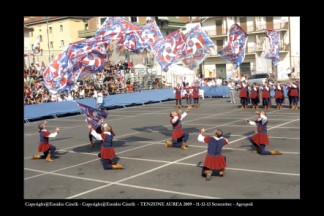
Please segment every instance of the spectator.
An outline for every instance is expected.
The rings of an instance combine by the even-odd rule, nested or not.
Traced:
[[[97,94],[96,102],[97,106],[97,109],[104,108],[103,105],[103,95],[102,91],[98,91],[100,92]]]
[[[228,86],[228,87],[230,91],[230,95],[231,103],[236,103],[235,100],[235,84],[233,80],[231,78],[230,81],[227,86]]]

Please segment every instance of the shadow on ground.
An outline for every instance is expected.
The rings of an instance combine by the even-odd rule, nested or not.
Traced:
[[[100,143],[99,141],[95,141],[93,146],[90,145],[90,143],[87,145],[80,146],[72,149],[74,150],[72,151],[78,152],[82,152],[91,153],[95,152],[96,153],[100,151]],[[126,146],[124,141],[113,141],[113,147]]]

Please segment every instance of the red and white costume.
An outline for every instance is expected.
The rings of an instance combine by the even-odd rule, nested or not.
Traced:
[[[228,144],[228,140],[225,138],[221,136],[222,137],[210,136],[206,136],[206,137],[201,134],[197,137],[199,142],[207,143],[208,145],[207,153],[205,158],[204,165],[202,165],[210,170],[220,170],[225,168],[226,166],[226,160],[225,156],[221,154],[221,151],[224,145]]]
[[[45,129],[39,131],[40,135],[40,142],[38,148],[38,152],[45,152],[49,150],[51,146],[51,144],[49,142],[49,138],[55,138],[57,136],[57,132],[52,133],[48,131]]]

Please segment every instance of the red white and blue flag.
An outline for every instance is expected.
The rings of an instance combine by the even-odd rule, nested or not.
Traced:
[[[235,71],[244,60],[245,56],[245,49],[248,36],[244,30],[238,25],[237,24],[233,24],[230,29],[229,36],[229,40],[227,46],[220,50],[218,53],[220,55],[228,61],[232,63]]]
[[[143,50],[144,47],[143,42],[143,41],[140,35],[140,31],[132,31],[134,32],[125,33],[119,41],[116,48],[117,51],[126,51],[138,53],[138,52]]]
[[[265,58],[267,59],[271,59],[273,64],[274,65],[278,64],[280,60],[279,54],[280,38],[280,32],[273,30],[266,30],[267,36],[269,39],[270,45],[270,49],[266,51]]]
[[[68,82],[67,69],[63,67],[63,61],[66,59],[62,57],[65,56],[65,51],[62,51],[56,58],[52,60],[52,61],[46,68],[43,73],[43,83],[46,88],[52,93],[56,93],[62,91],[63,91],[67,88],[68,84]]]
[[[186,41],[186,56],[183,60],[184,64],[191,70],[198,66],[198,65],[206,59],[208,54],[211,53],[216,53],[216,49],[214,44],[212,40],[202,31],[200,24],[192,28],[186,35],[185,33]]]
[[[150,20],[143,28],[142,26],[141,35],[143,42],[144,48],[146,48],[149,50],[151,50],[151,45],[157,41],[163,38],[163,36],[160,30],[155,21],[156,20]]]
[[[74,43],[69,45],[69,62],[72,67],[70,67],[71,69],[73,79],[75,82],[80,78],[85,78],[97,72],[102,70],[106,57],[106,50],[108,46],[112,40],[110,36],[99,36]]]
[[[186,40],[185,35],[180,31],[182,30],[178,30],[155,42],[151,47],[152,47],[152,51],[163,70],[166,71],[170,65],[174,64],[180,61],[185,57],[186,53]]]
[[[100,124],[100,120],[102,119],[106,119],[108,115],[108,113],[104,110],[99,110],[95,108],[87,106],[83,104],[77,102],[78,105],[81,109],[83,114],[84,113],[86,116],[86,122],[92,126],[93,128],[97,128]]]
[[[106,47],[110,44],[111,40],[110,36],[99,36],[93,38],[87,39],[73,43],[69,44],[68,48],[64,51],[59,54],[48,66],[44,71],[43,75],[43,79],[44,85],[51,93],[64,92],[70,91],[75,84],[79,78],[84,78],[97,72],[102,70],[106,57]]]
[[[96,36],[102,35],[103,36],[110,36],[112,40],[120,40],[117,45],[117,51],[121,51],[125,50],[133,52],[137,52],[143,49],[143,41],[141,37],[141,28],[138,26],[121,17],[108,17],[102,25],[96,32]]]
[[[99,36],[101,35],[103,36],[108,35],[113,39],[121,39],[124,32],[123,33],[125,24],[124,26],[123,23],[124,23],[124,19],[117,17],[107,17],[107,18],[100,28],[97,30],[95,36]]]

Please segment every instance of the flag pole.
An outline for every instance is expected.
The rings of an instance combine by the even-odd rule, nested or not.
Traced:
[[[50,55],[51,57],[50,52],[49,37],[48,22],[48,18],[46,15],[45,20],[46,18],[47,30],[47,36],[48,44],[47,42],[49,54],[49,63],[50,65],[51,61]]]
[[[206,20],[210,18],[211,17],[209,17],[205,18],[203,21],[199,22],[202,23],[206,21]]]

